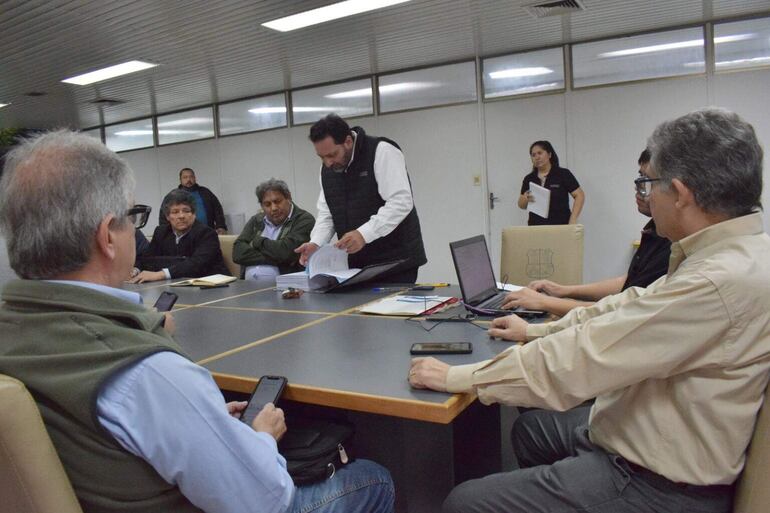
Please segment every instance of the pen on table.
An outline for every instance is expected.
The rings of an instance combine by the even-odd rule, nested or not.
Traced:
[[[446,287],[450,286],[450,284],[445,282],[441,282],[437,283],[420,283],[415,285],[418,286],[423,286],[442,287]]]
[[[373,291],[388,291],[403,290],[407,289],[404,287],[376,287],[371,290]]]

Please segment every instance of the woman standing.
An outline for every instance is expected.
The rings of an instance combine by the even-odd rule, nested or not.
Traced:
[[[550,190],[550,201],[548,217],[544,218],[534,213],[529,213],[528,225],[544,225],[575,224],[584,205],[585,195],[576,179],[570,170],[560,167],[558,156],[549,141],[536,141],[530,147],[530,154],[533,166],[532,170],[523,180],[518,206],[522,209],[526,209],[529,202],[534,200],[530,190],[530,183],[535,183]],[[574,198],[574,204],[571,212],[569,206],[569,194]]]

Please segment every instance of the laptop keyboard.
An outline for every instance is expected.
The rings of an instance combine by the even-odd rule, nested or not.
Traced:
[[[501,294],[479,306],[481,306],[486,309],[500,309],[505,300],[506,295]]]

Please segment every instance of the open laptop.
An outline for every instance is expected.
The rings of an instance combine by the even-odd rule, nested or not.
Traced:
[[[480,235],[474,237],[450,243],[450,248],[464,303],[467,309],[475,314],[497,316],[515,313],[526,316],[543,316],[544,312],[518,308],[504,311],[501,307],[508,292],[498,288],[484,236]]]

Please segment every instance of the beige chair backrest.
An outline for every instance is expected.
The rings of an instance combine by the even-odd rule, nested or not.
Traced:
[[[770,511],[770,438],[770,407],[767,403],[770,396],[770,386],[769,384],[765,394],[765,401],[760,411],[749,448],[745,467],[738,483],[734,504],[733,513],[765,513]]]
[[[35,402],[23,384],[17,380],[0,374],[0,440],[0,513],[82,513],[74,492],[46,430]]]
[[[232,255],[233,253],[233,246],[237,236],[235,235],[218,235],[221,249],[225,263],[232,275],[236,277],[240,277],[240,265],[234,263]]]
[[[502,234],[502,241],[500,279],[507,277],[507,283],[525,286],[533,280],[546,279],[563,284],[581,284],[583,279],[584,227],[580,224],[574,225],[528,226],[504,227]]]

